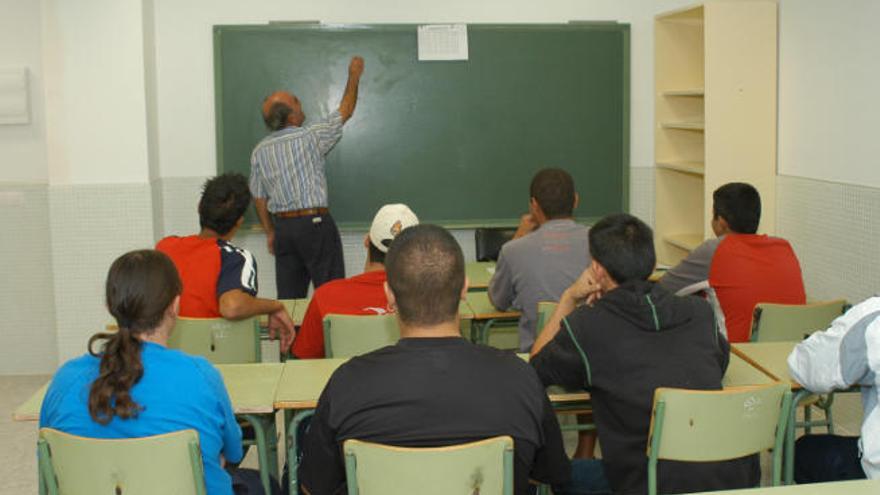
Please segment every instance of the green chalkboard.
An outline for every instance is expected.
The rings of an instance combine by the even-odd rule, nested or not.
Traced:
[[[514,224],[527,207],[529,181],[536,170],[550,165],[571,171],[582,202],[575,215],[584,220],[628,209],[629,61],[629,26],[613,23],[574,23],[555,25],[468,25],[469,59],[465,61],[417,61],[417,25],[357,25],[335,26],[312,24],[245,26],[214,26],[216,119],[218,171],[250,172],[249,156],[255,144],[267,134],[259,110],[262,99],[276,89],[289,89],[301,99],[308,121],[338,107],[347,76],[347,64],[352,55],[362,55],[366,63],[356,112],[344,129],[344,136],[326,158],[330,210],[342,228],[365,227],[381,204],[404,201],[426,222],[463,226]]]

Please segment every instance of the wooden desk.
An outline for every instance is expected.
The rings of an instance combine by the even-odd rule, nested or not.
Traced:
[[[856,480],[827,483],[821,483],[775,487],[763,487],[724,491],[704,492],[696,495],[827,495],[834,494],[857,495],[875,495],[880,493],[880,480]]]
[[[490,301],[487,292],[468,292],[465,300],[473,315],[471,319],[471,333],[472,341],[479,344],[488,345],[489,331],[494,324],[499,321],[517,321],[522,313],[515,310],[499,311]]]
[[[787,362],[787,359],[798,342],[751,342],[749,343],[736,343],[731,345],[731,351],[753,366],[757,368],[775,380],[789,383],[794,391],[803,387],[791,378]]]
[[[755,385],[772,384],[775,380],[734,353],[731,353],[727,370],[722,380],[722,384],[725,388],[732,387]]]
[[[280,409],[314,409],[317,405],[317,401],[320,395],[333,372],[349,358],[327,358],[317,359],[289,360],[283,364],[284,368],[275,395],[275,408]]]
[[[48,387],[49,383],[47,383],[42,386],[26,401],[15,410],[12,417],[14,421],[38,421],[42,402]]]
[[[281,377],[284,365],[280,363],[259,363],[257,364],[229,364],[216,366],[222,375],[232,403],[233,409],[236,414],[266,414],[273,413],[276,388]],[[38,421],[42,402],[49,384],[47,383],[34,393],[27,401],[17,408],[13,414],[13,421]]]
[[[284,369],[279,380],[275,396],[275,408],[280,409],[314,409],[320,395],[333,372],[349,358],[330,358],[328,359],[291,360],[283,364]],[[724,385],[729,387],[772,383],[773,380],[736,356],[731,355],[731,361],[724,379]],[[589,394],[585,391],[577,392],[557,392],[548,394],[552,403],[565,402],[584,401],[589,399]],[[517,356],[526,361],[530,358],[527,353],[518,353]]]
[[[469,284],[469,290],[484,291],[487,289],[490,281],[495,272],[496,263],[491,261],[487,262],[469,262],[465,264],[465,269]]]

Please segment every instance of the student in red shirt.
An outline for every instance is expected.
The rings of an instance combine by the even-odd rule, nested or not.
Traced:
[[[251,198],[247,180],[243,175],[229,173],[210,179],[205,183],[198,207],[201,231],[197,234],[184,237],[169,236],[159,241],[155,248],[170,257],[178,270],[183,284],[179,315],[183,317],[241,319],[264,314],[268,315],[270,334],[274,339],[275,332],[280,331],[282,349],[288,348],[294,336],[294,325],[282,302],[257,297],[257,267],[255,259],[251,253],[229,243],[241,226]]]
[[[328,282],[315,290],[296,339],[292,347],[292,354],[301,359],[324,358],[323,318],[328,314],[367,315],[372,314],[386,314],[389,310],[384,285],[386,281],[385,256],[394,238],[404,229],[418,224],[418,218],[405,204],[390,204],[382,207],[374,217],[370,230],[364,241],[364,245],[367,250],[367,258],[363,274],[345,279],[339,279]]]
[[[757,303],[805,304],[806,297],[800,264],[790,244],[786,240],[757,233],[761,212],[761,201],[758,191],[748,183],[730,183],[718,188],[713,194],[713,229],[718,237],[723,237],[714,252],[708,274],[709,286],[714,290],[724,315],[728,340],[734,343],[750,340],[752,314]]]

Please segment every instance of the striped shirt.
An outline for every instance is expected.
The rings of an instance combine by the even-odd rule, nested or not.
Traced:
[[[251,172],[249,185],[252,195],[257,198],[268,198],[268,210],[273,213],[309,208],[328,207],[328,199],[324,157],[341,137],[343,121],[339,111],[335,110],[324,119],[304,127],[286,127],[267,136],[256,146],[251,156]]]

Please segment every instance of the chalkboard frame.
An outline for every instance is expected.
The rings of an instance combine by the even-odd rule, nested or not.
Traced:
[[[325,24],[316,22],[273,22],[263,25],[213,25],[215,125],[217,170],[219,174],[228,170],[224,162],[223,85],[222,75],[223,61],[220,39],[224,34],[258,29],[265,32],[291,30],[342,31],[355,29],[360,30],[416,30],[418,26],[431,23],[359,24]],[[474,23],[467,26],[477,28],[488,27],[496,29],[513,28],[528,28],[541,29],[565,27],[586,27],[593,29],[616,31],[621,33],[622,46],[621,77],[622,84],[620,141],[621,179],[619,211],[629,212],[630,142],[630,24],[607,21],[572,21],[568,23]],[[519,220],[518,215],[504,218],[477,218],[469,220],[428,219],[433,223],[449,228],[505,227],[516,226]],[[363,231],[369,228],[369,221],[337,221],[340,229],[346,231]],[[245,227],[254,230],[262,230],[254,213],[249,211]],[[577,222],[589,225],[596,222],[600,217],[577,215]],[[228,171],[240,171],[231,166]]]

